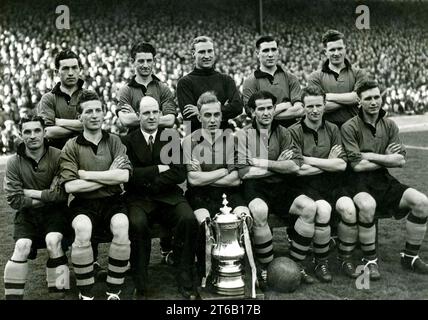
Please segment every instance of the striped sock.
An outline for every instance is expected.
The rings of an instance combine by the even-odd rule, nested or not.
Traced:
[[[314,234],[313,243],[314,253],[316,260],[326,260],[329,254],[331,234],[331,228],[328,222],[324,224],[316,222],[315,225],[315,230]]]
[[[83,295],[88,297],[92,296],[91,291],[95,281],[94,278],[94,266],[93,253],[92,248],[90,242],[85,246],[78,246],[73,243],[72,247],[71,256],[71,260],[73,265],[76,278],[76,284],[79,290]]]
[[[23,261],[15,261],[10,259],[6,264],[4,272],[5,297],[6,300],[21,300],[23,299],[25,283],[26,283],[28,272],[28,264],[27,260]]]
[[[315,228],[313,223],[306,223],[300,216],[296,222],[294,226],[294,231],[292,237],[292,241],[290,251],[290,257],[293,261],[299,262],[303,261],[306,257],[309,247],[314,236]]]
[[[338,240],[339,238],[338,252],[339,258],[344,259],[349,259],[352,255],[354,249],[355,249],[358,238],[358,230],[357,223],[349,223],[341,220],[338,225]]]
[[[46,271],[48,288],[50,292],[66,290],[70,289],[69,275],[68,258],[64,255],[57,258],[49,258],[46,265]]]
[[[109,249],[108,268],[107,284],[110,292],[118,292],[124,282],[125,276],[125,272],[127,271],[127,267],[130,256],[130,242],[123,244],[112,241]]]
[[[376,259],[377,254],[376,253],[376,229],[375,222],[373,221],[369,223],[358,222],[359,228],[359,238],[361,249],[363,253],[363,257],[368,260],[372,260]]]
[[[416,256],[418,253],[421,245],[424,239],[427,228],[427,218],[420,218],[415,216],[410,212],[406,220],[406,242],[405,249],[404,253],[408,255]]]
[[[257,261],[261,263],[262,265],[266,265],[270,263],[273,259],[273,251],[272,234],[270,229],[267,224],[262,227],[253,226],[253,239],[255,255]]]

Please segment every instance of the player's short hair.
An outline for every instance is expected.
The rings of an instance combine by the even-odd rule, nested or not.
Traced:
[[[83,90],[78,99],[78,103],[77,108],[78,113],[81,114],[83,110],[81,106],[82,103],[89,101],[98,100],[96,101],[101,101],[98,95],[95,91],[89,90]],[[104,106],[103,109],[104,111]]]
[[[155,57],[156,53],[156,51],[154,47],[151,43],[147,42],[138,42],[134,44],[131,49],[131,57],[134,61],[135,60],[136,54],[141,52],[148,53],[152,53],[153,57]]]
[[[322,42],[325,48],[328,42],[333,42],[342,39],[344,39],[344,34],[338,31],[333,29],[330,29],[324,33],[322,37]]]
[[[262,36],[257,39],[256,44],[256,48],[259,49],[261,44],[265,42],[269,42],[276,41],[278,45],[278,41],[276,39],[269,35],[264,35],[266,36]]]
[[[265,99],[271,99],[273,104],[274,105],[275,105],[277,100],[275,96],[271,93],[267,91],[259,91],[254,93],[250,96],[250,97],[247,104],[249,111],[254,111],[256,108],[256,100]]]
[[[205,36],[198,36],[194,38],[191,43],[191,51],[194,52],[195,50],[195,45],[198,43],[211,42],[214,46],[214,42],[211,37]]]
[[[362,81],[358,87],[356,88],[356,92],[359,97],[361,97],[361,93],[374,88],[379,88],[379,85],[377,81],[372,79],[367,79],[363,81]]]
[[[198,98],[197,105],[199,111],[201,109],[203,105],[211,103],[220,103],[214,91],[208,91],[201,94],[202,95]]]
[[[54,63],[57,70],[59,70],[60,66],[60,62],[61,60],[70,59],[77,59],[79,68],[83,68],[79,57],[76,53],[69,49],[64,49],[66,50],[63,50],[56,55]]]
[[[304,104],[304,98],[308,96],[322,96],[323,98],[324,103],[326,99],[326,94],[324,90],[317,86],[311,85],[309,85],[302,90],[302,94],[301,99]]]
[[[40,122],[42,128],[45,128],[45,123],[44,119],[40,116],[36,115],[28,115],[23,117],[22,117],[19,123],[19,130],[22,131],[22,127],[24,123],[31,122]]]

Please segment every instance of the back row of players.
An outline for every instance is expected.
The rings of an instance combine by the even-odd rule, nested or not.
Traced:
[[[302,265],[313,242],[314,274],[322,283],[332,280],[328,262],[330,247],[332,212],[337,212],[338,252],[342,272],[350,278],[357,277],[352,254],[358,241],[363,254],[363,261],[373,281],[380,278],[376,248],[376,219],[380,217],[406,218],[406,243],[400,259],[404,268],[428,275],[428,266],[419,258],[418,253],[426,232],[428,201],[424,194],[399,182],[389,174],[387,168],[404,166],[405,150],[399,139],[397,126],[384,115],[380,88],[376,82],[368,79],[346,59],[343,35],[336,30],[328,30],[322,40],[327,58],[322,69],[311,74],[308,87],[301,89],[297,78],[278,64],[278,42],[267,35],[256,41],[256,53],[260,63],[256,71],[244,82],[243,102],[232,78],[215,71],[214,41],[204,36],[195,38],[191,47],[195,62],[195,70],[179,80],[177,90],[178,103],[184,119],[189,121],[191,130],[181,144],[174,128],[176,111],[173,94],[153,73],[156,51],[150,43],[138,43],[130,50],[136,76],[120,90],[117,116],[130,133],[120,138],[101,130],[105,109],[96,93],[85,89],[79,75],[82,67],[76,54],[69,50],[61,51],[54,61],[60,80],[52,91],[43,96],[38,107],[38,116],[23,119],[20,125],[23,141],[16,154],[9,159],[4,184],[8,202],[16,210],[14,238],[16,242],[14,253],[6,265],[4,275],[6,299],[22,299],[28,272],[27,260],[32,250],[46,245],[49,255],[47,263],[47,282],[51,292],[69,288],[67,259],[63,251],[64,239],[70,234],[69,225],[74,229],[71,257],[80,299],[93,299],[95,249],[90,244],[107,231],[110,238],[106,295],[108,299],[119,299],[129,260],[135,286],[134,299],[146,297],[149,280],[148,267],[151,247],[150,228],[154,220],[172,227],[174,235],[172,244],[178,288],[183,296],[190,299],[197,296],[194,279],[204,277],[205,221],[217,213],[224,192],[236,214],[253,215],[252,239],[260,282],[265,278],[267,266],[273,259],[272,234],[268,224],[268,212],[287,216],[290,224],[290,257],[300,265],[304,283],[314,282]],[[252,124],[234,134],[224,129],[230,120],[242,113],[243,106],[252,119]],[[186,196],[177,186],[188,178]],[[170,153],[180,155],[180,161],[171,162]],[[198,259],[196,276],[193,271],[195,253]]]

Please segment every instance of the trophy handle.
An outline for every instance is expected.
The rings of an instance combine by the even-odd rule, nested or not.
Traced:
[[[253,225],[253,217],[251,215],[247,214],[245,214],[244,218],[246,223],[249,230],[251,230],[251,229]]]

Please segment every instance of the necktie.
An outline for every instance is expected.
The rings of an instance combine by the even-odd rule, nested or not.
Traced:
[[[150,134],[149,139],[148,145],[151,152],[152,154],[153,150],[153,136],[151,135]]]

